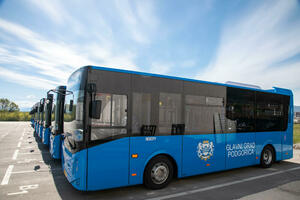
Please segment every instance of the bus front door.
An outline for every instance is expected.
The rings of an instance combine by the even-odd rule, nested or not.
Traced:
[[[224,155],[225,147],[225,134],[205,134],[201,135],[183,135],[183,157],[182,176],[188,176],[216,171],[219,171],[225,169],[225,153]]]

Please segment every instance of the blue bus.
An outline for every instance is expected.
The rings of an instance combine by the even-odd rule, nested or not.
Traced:
[[[35,110],[35,105],[33,105],[29,113],[31,115],[30,124],[33,129],[34,127],[35,116],[36,108]]]
[[[49,146],[50,141],[50,137],[51,127],[50,129],[51,123],[52,106],[53,102],[53,94],[51,94],[47,93],[47,98],[44,104],[44,110],[43,114],[44,122],[44,129],[42,135],[42,143],[48,146]]]
[[[62,136],[63,128],[63,124],[64,108],[64,104],[66,92],[66,86],[58,86],[57,88],[52,90],[48,91],[48,95],[50,92],[54,93],[53,99],[52,103],[53,103],[52,107],[51,118],[50,137],[50,152],[51,156],[55,159],[61,159],[61,154],[63,135]]]
[[[40,102],[38,102],[37,105],[37,117],[36,124],[35,128],[36,136],[39,137],[40,123],[40,112],[41,114],[40,109]]]
[[[34,129],[35,128],[36,116],[37,110],[37,106],[36,105],[38,104],[34,104],[31,109],[30,113],[29,113],[31,116],[31,121],[30,119],[31,123],[31,127]]]
[[[65,101],[65,116],[64,125],[63,158],[62,167],[65,175],[72,186],[81,191],[91,191],[140,184],[152,189],[159,189],[165,187],[174,177],[179,178],[219,171],[259,164],[263,167],[271,167],[273,162],[291,158],[293,154],[292,146],[293,142],[293,95],[291,90],[275,87],[269,90],[244,86],[217,83],[167,76],[123,70],[92,66],[87,66],[77,70],[69,77],[67,88],[73,92],[74,97],[68,96]],[[72,101],[72,109],[68,109]]]
[[[45,98],[43,98],[40,100],[39,109],[39,124],[38,135],[41,140],[42,140],[44,125],[44,110]]]

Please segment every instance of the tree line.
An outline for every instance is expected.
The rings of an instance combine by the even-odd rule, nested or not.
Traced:
[[[0,98],[0,121],[29,121],[31,117],[29,113],[30,112],[20,112],[19,106],[15,103],[5,98]]]

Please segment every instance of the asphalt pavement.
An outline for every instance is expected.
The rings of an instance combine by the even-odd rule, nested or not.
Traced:
[[[33,136],[33,130],[30,126],[30,122],[0,122],[0,199],[30,199],[34,200],[47,199],[122,199],[210,199],[243,199],[247,200],[252,199],[270,199],[274,200],[285,199],[300,199],[300,150],[294,148],[294,158],[274,164],[272,168],[267,169],[263,169],[258,166],[254,166],[186,178],[173,180],[171,184],[166,188],[159,190],[150,190],[141,185],[113,189],[93,192],[81,192],[74,189],[66,179],[61,169],[61,162],[51,159],[48,148]]]

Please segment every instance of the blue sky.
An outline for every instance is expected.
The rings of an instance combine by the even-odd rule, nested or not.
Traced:
[[[61,84],[65,84],[69,75],[77,68],[86,65],[95,65],[163,74],[219,82],[234,81],[258,85],[267,89],[275,86],[293,89],[296,106],[300,104],[300,2],[296,0],[266,1],[254,1],[234,0],[223,1],[205,0],[187,1],[161,0],[112,1],[88,0],[84,1],[74,0],[59,1],[55,0],[26,0],[22,1],[12,0],[6,1],[0,0],[0,97],[8,98],[16,102],[23,109],[30,107],[41,98],[45,96],[47,90]]]

